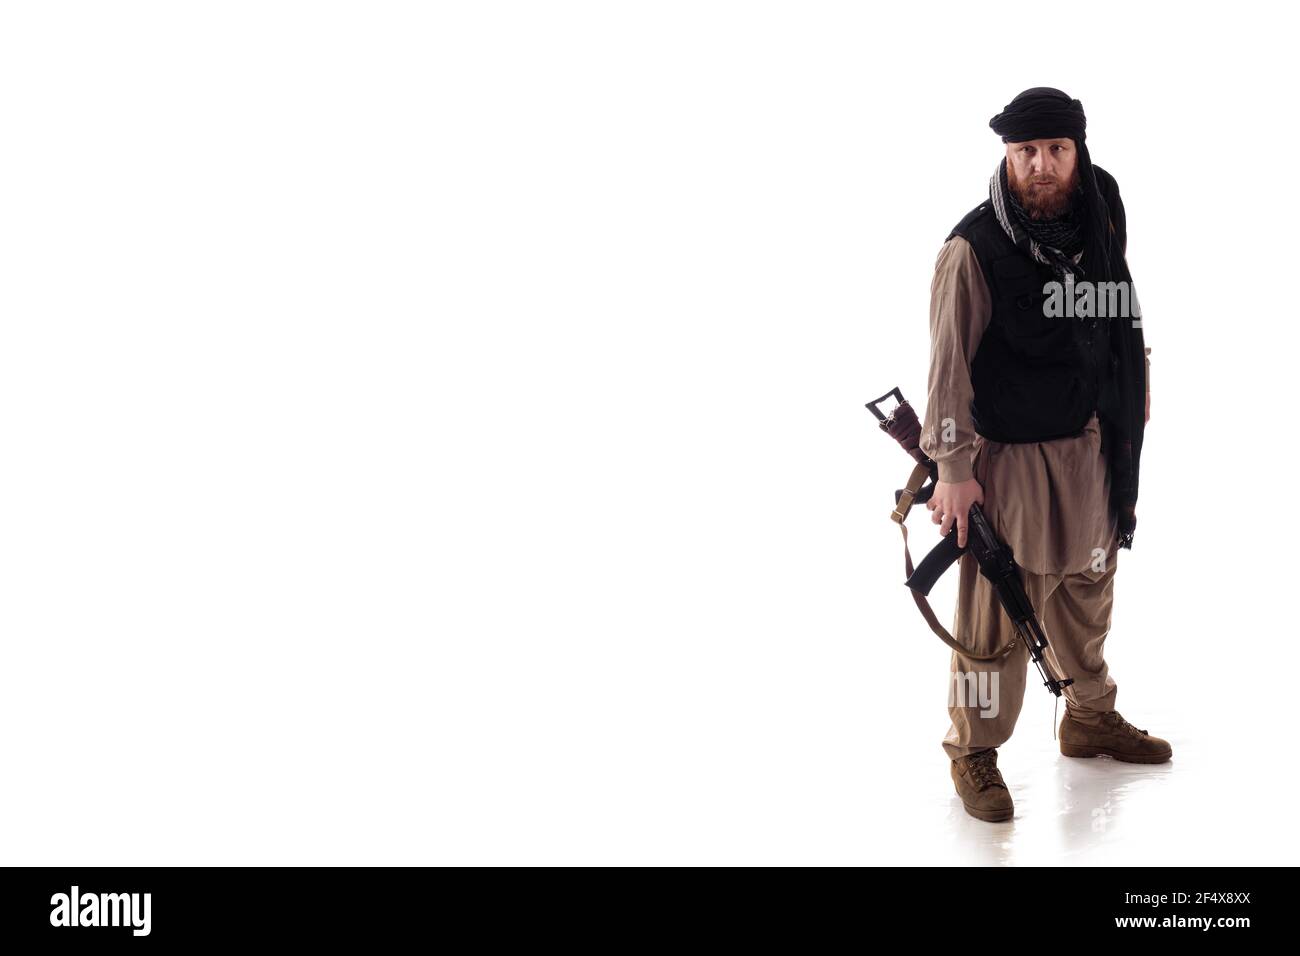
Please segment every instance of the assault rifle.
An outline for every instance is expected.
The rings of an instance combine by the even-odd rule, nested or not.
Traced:
[[[895,507],[891,517],[899,526],[904,539],[906,584],[927,623],[938,637],[964,657],[979,661],[995,660],[1010,652],[1018,641],[1023,641],[1046,687],[1056,696],[1075,681],[1065,676],[1058,679],[1044,653],[1048,648],[1047,638],[1028,597],[1010,547],[999,539],[978,504],[972,505],[968,517],[968,544],[964,547],[958,546],[956,525],[914,570],[907,542],[906,519],[913,505],[928,502],[938,479],[937,464],[920,449],[921,424],[916,413],[897,387],[865,405],[879,421],[880,428],[896,440],[916,463],[906,486],[895,492]],[[968,550],[973,554],[982,575],[989,580],[1014,627],[1015,635],[1008,643],[991,654],[979,655],[960,645],[939,622],[926,599],[937,579]],[[879,406],[892,396],[898,404],[886,414]]]

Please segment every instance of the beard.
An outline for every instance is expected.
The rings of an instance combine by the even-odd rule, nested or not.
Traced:
[[[1018,179],[1013,165],[1008,162],[1007,166],[1009,186],[1021,206],[1032,219],[1053,219],[1061,216],[1072,209],[1079,184],[1077,164],[1070,174],[1068,181],[1044,174],[1031,175],[1025,180]]]

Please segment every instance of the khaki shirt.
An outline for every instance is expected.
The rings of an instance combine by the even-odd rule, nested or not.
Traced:
[[[959,482],[975,476],[984,491],[983,509],[998,534],[1012,547],[1017,563],[1030,572],[1041,574],[1078,573],[1092,568],[1104,554],[1107,563],[1114,558],[1117,540],[1115,515],[1109,504],[1109,475],[1096,414],[1079,436],[1038,443],[999,443],[985,439],[974,430],[971,413],[973,394],[969,367],[993,312],[989,291],[971,245],[957,235],[944,244],[938,255],[931,291],[930,325],[931,333],[930,369],[921,447],[937,463],[940,481]],[[1150,384],[1147,358],[1147,392]]]

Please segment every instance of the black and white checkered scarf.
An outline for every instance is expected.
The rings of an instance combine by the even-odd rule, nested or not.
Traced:
[[[990,198],[996,216],[1003,230],[1012,241],[1035,260],[1051,267],[1062,278],[1071,273],[1077,278],[1086,272],[1079,264],[1085,246],[1084,209],[1077,199],[1065,213],[1053,219],[1033,219],[1021,205],[1008,184],[1006,162],[1004,157],[999,163],[990,180]]]

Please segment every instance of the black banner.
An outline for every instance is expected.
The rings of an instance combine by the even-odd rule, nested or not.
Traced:
[[[622,926],[614,932],[679,941],[686,926],[695,938],[777,937],[810,940],[845,934],[965,929],[989,932],[1001,942],[1131,936],[1135,942],[1210,940],[1230,946],[1257,933],[1284,930],[1292,917],[1283,912],[1292,875],[1289,869],[1170,868],[926,869],[867,870],[810,881],[806,874],[729,874],[724,885],[714,877],[690,887],[690,875],[646,892],[654,873],[601,878],[594,887],[583,871],[538,883],[536,873],[451,873],[439,868],[194,868],[144,869],[6,869],[0,913],[5,938],[35,943],[150,946],[156,941],[210,944],[271,941],[394,942],[465,927],[494,938],[504,929],[531,931],[540,941],[609,939],[599,927]]]

